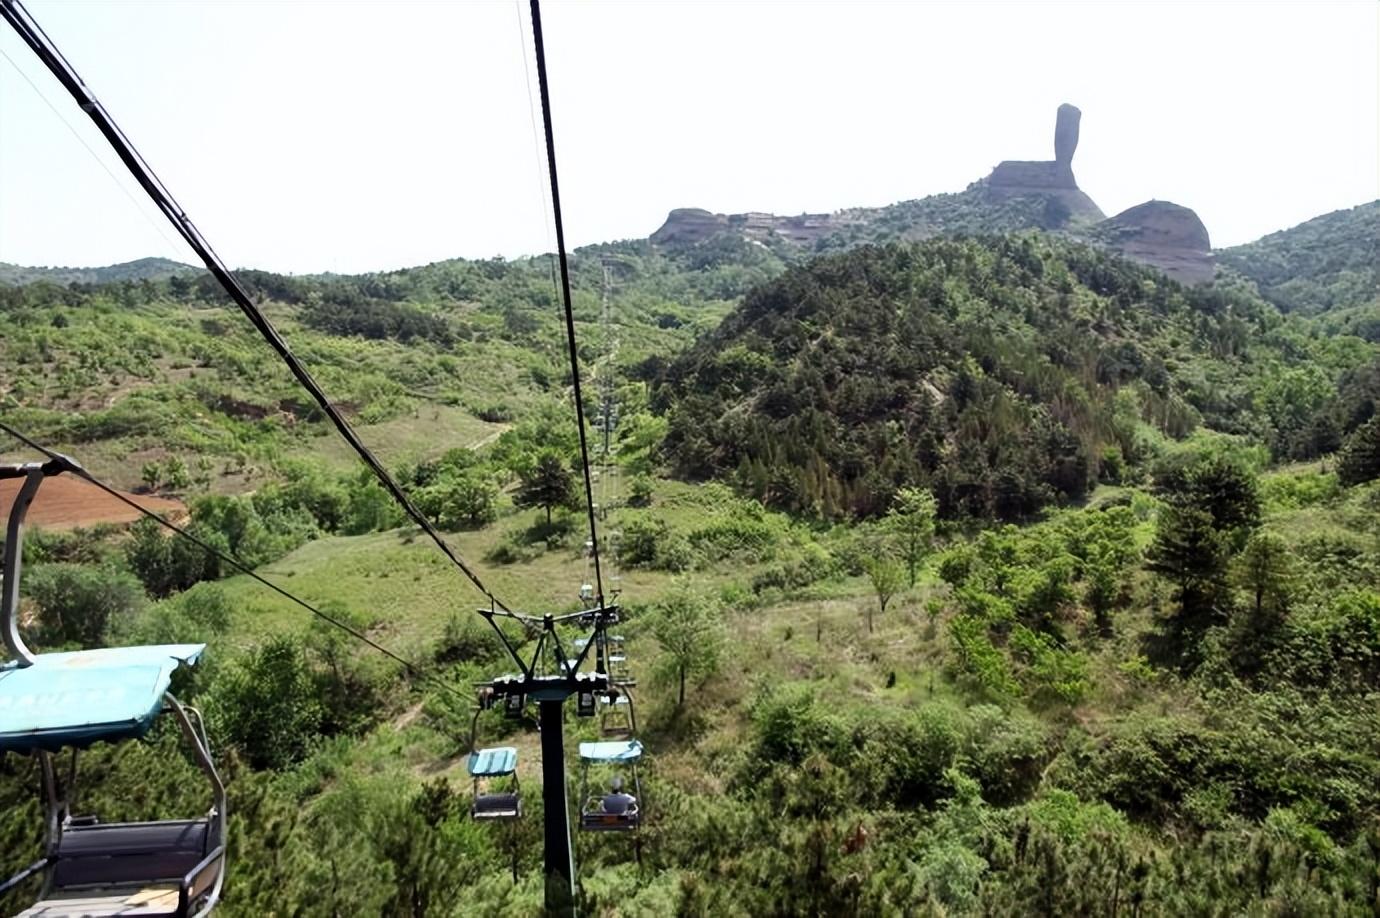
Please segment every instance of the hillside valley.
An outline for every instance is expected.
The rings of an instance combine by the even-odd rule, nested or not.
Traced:
[[[635,694],[646,823],[637,835],[576,833],[584,915],[1375,915],[1380,898],[1380,318],[1373,258],[1378,201],[1216,252],[1192,210],[1154,201],[1107,219],[1072,178],[1078,111],[1060,108],[1053,161],[1005,163],[963,192],[821,217],[677,212],[649,238],[589,246],[571,254],[574,307],[606,585],[618,592]],[[190,531],[414,664],[411,672],[150,522],[34,528],[26,539],[22,607],[26,639],[39,650],[205,640],[206,660],[174,688],[204,710],[230,790],[231,855],[222,915],[541,915],[541,738],[531,722],[474,710],[472,686],[512,667],[475,609],[482,600],[396,507],[207,274],[155,259],[102,269],[0,268],[0,420],[141,497],[185,505]],[[238,273],[269,318],[417,504],[508,605],[538,614],[578,611],[591,573],[562,317],[549,258],[458,260],[353,277]],[[198,811],[204,804],[192,762],[165,724],[138,742],[90,749],[80,806],[112,820]],[[33,762],[0,756],[0,869],[27,864],[42,838]],[[525,818],[501,827],[472,820],[468,754],[475,745],[514,747]],[[570,711],[564,728],[574,795],[577,742],[600,739],[601,723]],[[505,625],[505,638],[532,653],[532,634]],[[6,440],[5,462],[34,457]],[[0,897],[8,914],[33,888]]]

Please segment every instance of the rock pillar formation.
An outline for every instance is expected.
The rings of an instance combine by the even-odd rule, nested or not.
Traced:
[[[1049,207],[1041,224],[1047,229],[1064,228],[1070,220],[1101,221],[1105,216],[1092,200],[1077,187],[1071,165],[1078,142],[1081,111],[1073,105],[1063,104],[1057,109],[1055,139],[1055,159],[1050,161],[1002,161],[984,181],[990,200],[1002,201],[1014,198],[1042,198]]]
[[[1062,171],[1072,174],[1071,163],[1078,144],[1081,111],[1075,106],[1066,103],[1060,105],[1057,111],[1055,137],[1055,160]]]

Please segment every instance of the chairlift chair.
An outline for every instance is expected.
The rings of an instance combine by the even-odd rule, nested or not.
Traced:
[[[162,645],[37,654],[30,652],[19,634],[17,616],[24,516],[43,478],[71,468],[73,463],[56,461],[0,467],[0,478],[24,478],[9,515],[4,560],[4,585],[0,600],[0,624],[10,660],[0,665],[0,751],[34,756],[38,762],[45,805],[45,855],[0,885],[0,895],[37,875],[44,879],[37,902],[18,914],[26,918],[65,918],[130,915],[146,918],[183,918],[208,914],[219,900],[225,874],[226,792],[212,759],[204,722],[196,708],[181,703],[168,691],[173,674],[181,665],[193,666],[204,652],[205,644]],[[122,742],[145,736],[162,713],[172,714],[211,788],[211,806],[202,818],[104,824],[95,815],[72,815],[79,751],[99,742]],[[59,782],[53,757],[71,749],[71,763],[66,782]]]
[[[617,685],[630,685],[635,684],[625,653],[615,653],[610,651],[607,658],[608,662],[608,674],[611,682]]]
[[[579,748],[582,766],[580,828],[586,831],[609,832],[627,832],[636,830],[642,825],[643,805],[638,766],[642,753],[642,744],[634,738],[630,740],[580,743]],[[604,766],[629,769],[632,785],[631,800],[625,799],[628,795],[591,793],[589,783],[591,766]]]
[[[26,668],[13,661],[0,668],[0,751],[35,755],[39,763],[46,810],[46,856],[0,887],[7,888],[40,871],[46,874],[38,902],[19,914],[27,918],[70,916],[187,916],[207,914],[218,901],[225,874],[226,794],[211,758],[203,720],[195,708],[183,705],[167,689],[173,671],[183,664],[192,665],[205,649],[200,644],[121,648],[37,655]],[[116,742],[142,737],[161,713],[173,714],[211,786],[212,805],[205,816],[193,819],[103,824],[96,816],[75,816],[69,811],[76,777],[77,751],[99,741]],[[53,756],[71,748],[72,764],[69,780],[60,789]]]
[[[616,691],[603,696],[600,719],[600,732],[604,737],[612,739],[630,739],[636,734],[635,710],[631,696],[625,691]]]
[[[520,794],[516,772],[517,752],[516,747],[494,747],[472,751],[468,761],[468,769],[473,781],[473,798],[471,809],[472,818],[479,820],[514,820],[520,818],[522,814]],[[488,781],[511,777],[510,790],[488,790]]]
[[[515,747],[477,748],[475,743],[479,716],[485,708],[482,700],[472,719],[470,754],[466,765],[474,785],[470,816],[476,820],[515,820],[522,816],[520,790],[517,775],[517,751]],[[492,785],[507,778],[505,789],[494,789]]]

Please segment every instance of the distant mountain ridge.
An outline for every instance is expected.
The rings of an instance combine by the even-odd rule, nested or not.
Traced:
[[[1255,282],[1262,296],[1283,310],[1313,314],[1380,303],[1380,200],[1326,214],[1245,244],[1217,251],[1219,261]]]
[[[99,284],[127,281],[160,280],[173,276],[199,273],[205,269],[159,257],[147,257],[128,262],[100,267],[34,267],[0,262],[0,284],[16,286],[41,281],[46,281],[64,285],[74,283]]]
[[[724,234],[734,234],[768,247],[835,251],[864,242],[914,241],[937,235],[1000,233],[1031,229],[1064,232],[1158,269],[1184,284],[1206,283],[1214,277],[1213,255],[1207,230],[1192,209],[1168,202],[1148,201],[1108,219],[1092,199],[1078,187],[1071,165],[1078,142],[1081,111],[1066,103],[1057,109],[1053,161],[1001,161],[990,174],[959,193],[934,195],[883,207],[847,209],[830,214],[776,215],[758,212],[725,215],[694,208],[677,208],[649,238],[653,244],[670,247],[695,246]]]

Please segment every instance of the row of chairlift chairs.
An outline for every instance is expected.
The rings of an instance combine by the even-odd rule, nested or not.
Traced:
[[[592,614],[584,623],[596,625],[593,637],[575,639],[575,652],[582,653],[591,639],[595,641],[594,666],[609,676],[609,691],[583,693],[576,695],[576,715],[582,718],[598,718],[601,740],[579,743],[581,769],[579,829],[592,832],[633,832],[641,827],[644,813],[643,794],[638,767],[644,750],[637,734],[635,706],[631,691],[635,684],[628,662],[624,636],[605,633],[603,624],[617,624],[616,613],[605,613],[598,624]],[[468,768],[473,784],[472,817],[477,820],[515,820],[522,817],[521,794],[517,776],[518,750],[510,746],[481,748],[476,744],[480,715],[501,702],[505,716],[514,721],[523,719],[527,700],[518,694],[496,698],[488,688],[481,688],[472,724]],[[611,771],[615,774],[606,793],[590,780]],[[581,590],[582,601],[589,602],[594,594],[587,584]],[[565,664],[573,671],[579,660],[571,658]]]

